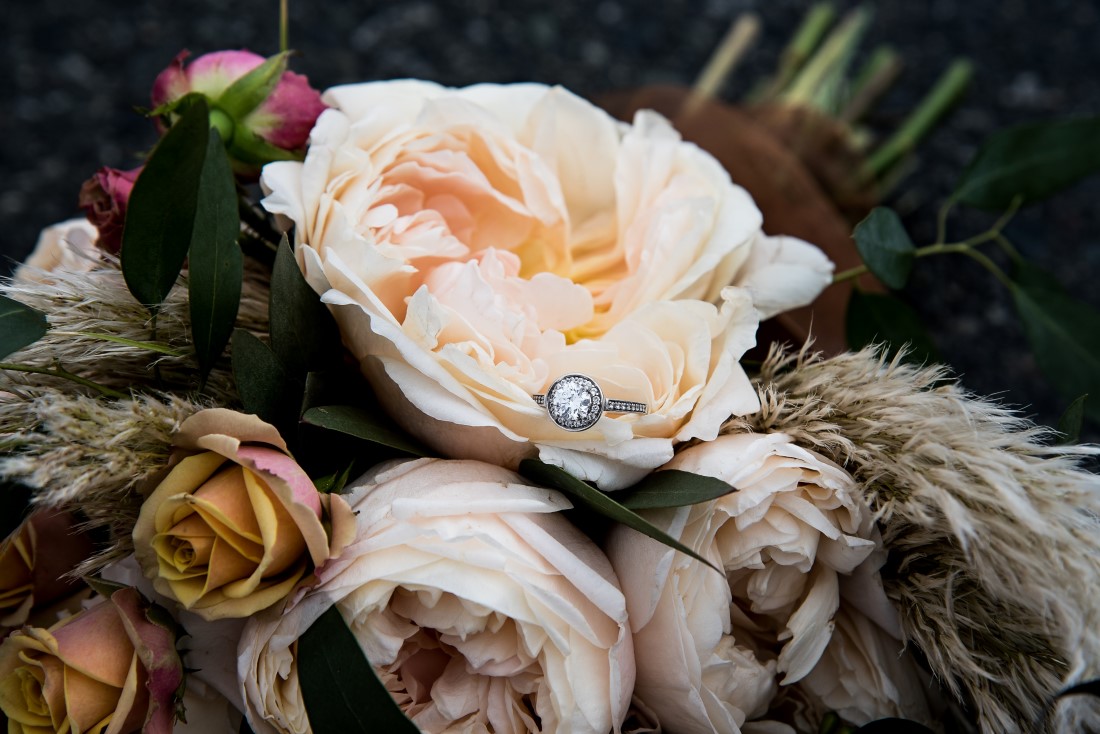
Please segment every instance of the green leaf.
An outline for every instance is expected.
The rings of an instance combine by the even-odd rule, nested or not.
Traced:
[[[237,387],[245,410],[278,427],[285,438],[291,435],[290,431],[297,421],[299,400],[292,396],[301,394],[303,388],[294,382],[276,356],[266,344],[249,332],[238,328],[232,332],[232,366]]]
[[[331,314],[316,292],[307,283],[296,261],[288,240],[284,234],[279,246],[272,272],[270,299],[270,327],[272,348],[291,374],[303,377],[308,370],[340,363],[342,346],[338,330]]]
[[[380,412],[369,412],[360,408],[344,405],[332,405],[309,408],[302,417],[302,421],[306,424],[338,432],[366,441],[418,457],[423,457],[431,455],[425,448],[394,425],[387,415]]]
[[[189,304],[193,343],[203,382],[223,351],[232,331],[240,301],[243,271],[243,257],[237,242],[240,230],[236,188],[232,172],[218,133],[213,129],[209,135],[207,152],[201,177],[188,263]]]
[[[1017,126],[994,134],[982,146],[959,180],[954,197],[961,202],[984,209],[1001,210],[1009,208],[1017,197],[1025,204],[1041,200],[1100,169],[1100,118],[1087,118]]]
[[[1082,426],[1085,414],[1085,409],[1087,404],[1088,394],[1084,394],[1073,400],[1059,419],[1057,429],[1062,436],[1059,443],[1065,445],[1074,444],[1079,441]]]
[[[574,477],[561,468],[533,459],[523,459],[518,470],[525,477],[542,485],[559,490],[581,503],[584,507],[602,516],[627,526],[663,544],[688,555],[722,574],[722,571],[693,550],[668,535],[631,510],[625,507],[605,493]]]
[[[321,734],[419,734],[417,727],[404,715],[378,678],[373,667],[364,655],[360,645],[335,606],[330,606],[298,640],[296,658],[299,684],[312,731]]]
[[[268,58],[261,64],[231,84],[214,103],[237,122],[262,104],[273,92],[287,68],[290,51],[276,54]]]
[[[872,273],[891,289],[901,289],[906,285],[913,265],[915,248],[898,216],[893,210],[883,207],[875,207],[856,227],[853,234],[857,249],[864,263]]]
[[[917,363],[940,361],[936,348],[920,321],[916,312],[901,300],[891,295],[865,293],[854,289],[848,304],[846,316],[846,330],[849,346],[854,349],[860,349],[870,344],[881,343],[888,345],[888,355],[892,358],[903,345],[908,345],[905,360]]]
[[[192,241],[200,185],[209,138],[208,108],[202,97],[196,97],[179,120],[159,142],[136,181],[128,203],[121,255],[121,265],[127,287],[138,301],[155,312],[175,284]]]
[[[34,343],[48,332],[48,323],[44,314],[18,301],[4,296],[0,296],[0,359]]]
[[[1026,334],[1039,367],[1060,393],[1070,399],[1085,394],[1100,394],[1100,313],[1086,304],[1070,296],[1046,273],[1030,266],[1019,266],[1013,274],[1012,294]],[[1085,404],[1084,413],[1092,419],[1100,421],[1100,400]]]
[[[616,493],[615,497],[623,507],[632,510],[671,508],[702,503],[731,493],[737,490],[724,481],[707,476],[679,470],[664,470],[651,473],[639,483],[628,489]]]

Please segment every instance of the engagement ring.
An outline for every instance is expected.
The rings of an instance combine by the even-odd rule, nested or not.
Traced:
[[[568,374],[555,381],[545,395],[541,394],[531,395],[537,404],[546,408],[551,419],[560,427],[569,431],[583,431],[592,427],[604,412],[646,414],[649,408],[643,403],[613,399],[605,399],[601,390],[594,380],[582,374]]]

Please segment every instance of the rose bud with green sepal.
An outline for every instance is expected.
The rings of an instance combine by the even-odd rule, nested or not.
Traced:
[[[156,77],[151,96],[158,127],[170,126],[176,118],[176,108],[188,95],[199,94],[208,99],[212,126],[216,127],[225,143],[235,170],[238,174],[255,175],[264,164],[277,160],[300,159],[316,119],[326,107],[318,91],[311,87],[306,77],[287,70],[288,52],[281,53],[266,59],[248,50],[211,52],[198,57],[185,66],[189,52],[183,51]]]

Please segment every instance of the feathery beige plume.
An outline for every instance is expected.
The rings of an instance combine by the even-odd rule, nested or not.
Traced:
[[[1081,468],[1100,448],[1051,446],[1052,431],[1033,425],[1007,408],[973,397],[949,380],[944,367],[912,367],[870,349],[826,359],[803,350],[798,355],[773,346],[757,382],[762,407],[759,413],[729,422],[725,431],[784,432],[847,468],[862,485],[879,521],[891,559],[882,572],[888,595],[900,606],[906,638],[920,650],[934,674],[975,716],[984,732],[1032,732],[1059,725],[1043,720],[1055,693],[1068,683],[1100,674],[1100,477]],[[1084,713],[1073,703],[1063,704],[1061,731],[1082,731]]]

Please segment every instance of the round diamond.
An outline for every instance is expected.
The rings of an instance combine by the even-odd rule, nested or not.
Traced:
[[[549,415],[556,424],[566,430],[573,431],[583,431],[593,426],[599,419],[603,411],[603,397],[599,387],[593,380],[584,375],[573,374],[562,377],[553,383],[547,393],[546,404]]]

